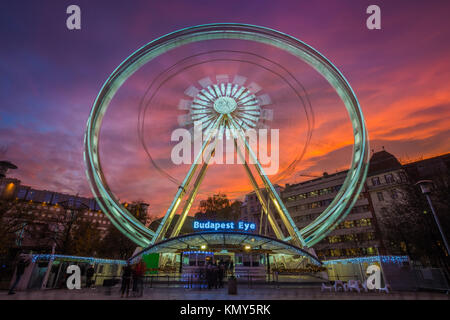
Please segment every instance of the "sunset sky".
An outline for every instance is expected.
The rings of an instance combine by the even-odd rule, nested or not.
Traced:
[[[368,129],[371,149],[380,150],[382,146],[403,162],[450,152],[450,1],[241,1],[192,0],[174,1],[2,1],[0,5],[0,134],[1,160],[8,160],[20,167],[10,175],[33,187],[92,197],[84,171],[83,152],[83,137],[87,119],[95,98],[103,83],[115,68],[134,51],[157,37],[184,27],[208,23],[231,22],[260,25],[287,33],[309,44],[330,59],[348,79],[360,102]],[[139,103],[153,72],[150,68],[134,75],[120,90],[105,118],[101,136],[101,153],[105,174],[112,189],[122,201],[144,200],[150,203],[152,215],[161,215],[178,188],[152,168],[137,138],[137,114]],[[149,135],[147,143],[158,163],[180,181],[188,166],[177,167],[164,161],[171,153],[170,131],[177,126],[178,103],[187,87],[205,75],[244,73],[253,77],[275,100],[273,128],[279,128],[281,162],[285,165],[294,158],[303,142],[306,124],[304,114],[295,112],[289,93],[268,76],[247,66],[234,66],[223,64],[201,68],[169,83],[157,98],[152,116],[146,123]],[[352,137],[345,109],[325,81],[305,66],[292,64],[282,55],[273,54],[290,68],[306,87],[315,115],[313,139],[297,169],[301,173],[313,175],[345,169],[350,162]],[[244,171],[212,167],[205,178],[200,198],[219,190],[240,198],[249,187]],[[66,7],[72,4],[80,5],[82,30],[70,32],[66,27]],[[366,25],[366,7],[377,3],[381,9],[381,30],[367,30]],[[302,181],[306,178],[298,175],[282,182]]]

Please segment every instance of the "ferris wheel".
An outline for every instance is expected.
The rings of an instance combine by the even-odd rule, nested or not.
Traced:
[[[274,233],[279,240],[287,241],[301,248],[311,247],[322,239],[340,223],[350,211],[361,191],[367,173],[369,150],[367,133],[362,112],[357,99],[350,85],[338,69],[326,58],[317,51],[300,40],[278,31],[258,26],[228,23],[195,26],[173,32],[152,41],[132,54],[116,68],[100,90],[89,117],[85,137],[85,158],[87,176],[93,193],[97,198],[102,209],[116,227],[140,246],[147,246],[178,235],[197,196],[211,159],[217,150],[219,140],[228,140],[235,146],[234,150],[242,165]],[[306,145],[311,137],[313,114],[307,98],[302,92],[302,86],[286,67],[270,57],[270,53],[239,50],[227,44],[233,40],[244,43],[264,45],[305,63],[323,77],[334,90],[345,106],[351,122],[354,140],[351,165],[343,185],[332,202],[314,221],[299,230],[274,186],[274,182],[294,172],[296,165],[305,153],[306,146],[299,147],[291,162],[276,175],[269,179],[256,151],[247,138],[246,133],[251,130],[270,128],[275,116],[283,114],[283,110],[277,110],[272,97],[274,82],[260,83],[251,79],[252,73],[244,74],[237,69],[228,74],[209,66],[208,76],[202,76],[184,88],[173,86],[169,89],[179,94],[178,104],[172,107],[179,113],[174,123],[193,132],[196,128],[200,128],[202,138],[201,147],[194,155],[195,159],[182,180],[178,180],[156,162],[146,144],[142,143],[153,165],[166,177],[178,186],[161,222],[155,231],[149,229],[129,213],[113,193],[108,185],[101,166],[99,150],[99,134],[103,118],[115,94],[128,78],[143,67],[167,56],[176,62],[167,64],[154,78],[146,92],[147,99],[141,101],[138,130],[141,140],[145,142],[146,135],[144,121],[159,90],[170,86],[170,79],[184,73],[197,75],[193,70],[200,64],[213,64],[218,61],[234,64],[256,65],[267,74],[286,84],[301,104],[307,120]],[[194,44],[200,47],[211,42],[226,42],[228,47],[223,49],[206,50],[187,55],[170,55],[178,49]],[[181,209],[180,216],[170,235],[168,231],[176,213]],[[284,113],[285,118],[295,120],[296,114]],[[257,180],[261,181],[262,189]]]

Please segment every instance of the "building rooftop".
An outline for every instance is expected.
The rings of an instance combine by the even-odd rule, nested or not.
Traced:
[[[384,150],[373,153],[369,163],[369,174],[373,174],[379,172],[387,171],[395,169],[398,169],[402,167],[401,163],[398,160],[394,155],[388,152],[383,148],[383,149]]]

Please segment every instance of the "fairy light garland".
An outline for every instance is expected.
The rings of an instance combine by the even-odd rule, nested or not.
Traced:
[[[401,264],[406,262],[410,262],[408,256],[370,256],[368,257],[361,257],[344,259],[330,260],[326,260],[321,262],[325,265],[345,264],[352,263],[372,263],[376,262],[387,263]]]
[[[126,261],[122,260],[105,259],[90,257],[83,257],[66,255],[48,254],[33,254],[32,257],[32,262],[35,262],[43,260],[44,261],[49,261],[49,260],[53,261],[56,259],[63,259],[74,260],[82,262],[88,262],[92,264],[113,264],[126,265]]]

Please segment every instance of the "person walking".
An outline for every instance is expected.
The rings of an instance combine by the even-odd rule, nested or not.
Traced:
[[[219,288],[223,288],[223,280],[225,273],[225,267],[223,263],[220,263],[218,269],[218,282]]]
[[[145,273],[145,267],[143,261],[141,261],[134,266],[132,274],[133,282],[133,294],[135,297],[139,297],[143,295],[143,277]]]
[[[86,287],[89,288],[92,286],[92,279],[94,275],[95,271],[93,265],[89,265],[89,266],[86,272]]]
[[[206,269],[206,273],[207,287],[209,290],[212,288],[213,282],[213,267],[211,262],[209,262]]]
[[[10,295],[15,294],[15,289],[19,282],[26,268],[29,264],[29,261],[24,254],[19,254],[18,259],[16,265],[16,278],[13,284],[8,293]]]
[[[219,269],[216,263],[214,263],[213,266],[213,272],[212,278],[213,280],[212,285],[216,290],[218,287],[219,270]]]
[[[130,286],[130,284],[132,276],[132,269],[129,263],[129,262],[126,263],[128,264],[124,267],[122,277],[121,293],[121,297],[122,299],[125,293],[126,293],[126,297],[128,298]]]

